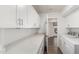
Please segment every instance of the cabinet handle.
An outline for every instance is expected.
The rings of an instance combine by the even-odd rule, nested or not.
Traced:
[[[23,19],[19,18],[18,21],[18,23],[19,25],[23,25]]]

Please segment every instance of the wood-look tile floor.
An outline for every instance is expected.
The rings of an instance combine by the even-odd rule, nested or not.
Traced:
[[[56,44],[57,44],[55,41],[54,37],[50,37],[49,39],[48,37],[48,54],[62,54],[62,53],[59,48],[58,48]]]

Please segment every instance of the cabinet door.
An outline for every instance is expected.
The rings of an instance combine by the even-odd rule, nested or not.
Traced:
[[[65,40],[64,43],[64,49],[63,53],[66,54],[73,54],[74,52],[74,45],[68,41]]]
[[[64,44],[64,41],[62,37],[60,37],[59,40],[59,47],[63,53]]]
[[[3,28],[16,28],[17,27],[16,22],[16,5],[0,5],[0,27]]]
[[[28,18],[27,20],[28,15],[27,11],[28,13],[27,8],[29,6],[23,5],[18,5],[17,8],[17,23],[18,27],[23,28],[27,28],[27,25],[28,21],[27,23]]]
[[[38,14],[35,16],[37,17],[36,20],[36,27],[39,28],[40,26],[40,18]]]
[[[35,26],[36,26],[35,21],[35,12],[34,8],[30,5],[29,4],[28,11],[28,15],[29,27],[32,28]]]
[[[62,53],[67,54],[73,54],[74,52],[73,48],[69,46],[66,44],[65,44],[64,48],[64,52]]]
[[[41,43],[38,53],[39,54],[43,54],[44,52],[44,43],[45,45],[44,41],[44,39]]]
[[[39,25],[38,26],[39,22],[38,24],[39,20],[39,17],[35,9],[30,5],[29,4],[28,11],[28,17],[29,27],[32,28],[37,28]]]

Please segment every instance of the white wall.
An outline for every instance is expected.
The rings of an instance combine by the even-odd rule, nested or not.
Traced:
[[[66,17],[64,18],[69,22],[67,23],[71,26],[78,26],[79,28],[79,9],[77,9],[77,10],[73,12],[69,15]]]
[[[59,14],[60,17],[60,20],[58,20],[58,31],[60,34],[66,34],[68,31],[67,28],[69,26],[75,29],[72,29],[72,31],[74,31],[74,32],[79,32],[79,8],[76,9],[76,10],[73,11],[73,12],[69,13],[70,14],[65,16],[64,18],[62,14]],[[68,8],[65,8],[68,9]],[[68,12],[69,12],[69,11]],[[75,28],[74,27],[75,27]]]
[[[67,27],[69,25],[70,27],[73,27],[74,29],[71,30],[75,32],[79,32],[79,8],[74,11],[72,13],[65,17],[65,19],[68,22],[66,24]],[[75,27],[75,28],[74,27]]]
[[[46,33],[47,21],[47,14],[41,14],[43,13],[39,14],[40,16],[40,28],[39,33]]]
[[[68,23],[66,19],[63,17],[61,16],[63,15],[60,15],[60,19],[58,21],[58,33],[62,35],[67,33],[68,32],[67,27],[67,23]]]

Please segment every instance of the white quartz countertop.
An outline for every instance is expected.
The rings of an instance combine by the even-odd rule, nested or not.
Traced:
[[[18,42],[11,45],[8,45],[7,48],[6,52],[7,51],[6,53],[11,54],[9,53],[14,54],[34,54],[38,53],[38,51],[42,42],[44,39],[44,35],[42,34],[38,34],[34,35],[28,38],[26,38]]]
[[[73,37],[75,36],[67,35],[62,35],[65,39],[76,45],[79,45],[79,38]]]

